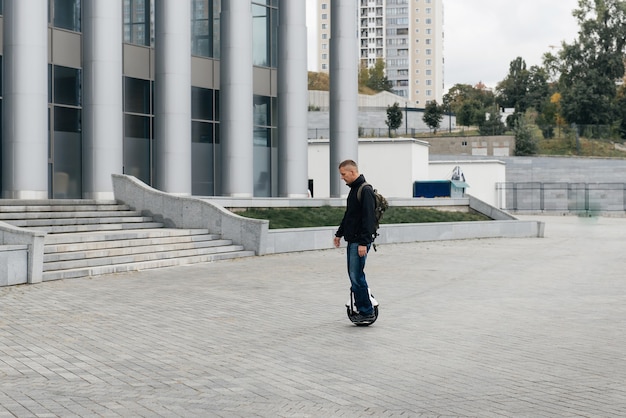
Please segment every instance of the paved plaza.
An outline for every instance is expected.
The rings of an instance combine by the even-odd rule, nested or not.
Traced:
[[[344,249],[282,254],[84,279],[0,288],[0,417],[621,417],[626,416],[626,218],[519,217],[546,221],[545,238],[448,241],[381,246],[368,257],[368,280],[381,306],[379,320],[371,327],[355,327],[347,319],[344,306],[348,293]]]

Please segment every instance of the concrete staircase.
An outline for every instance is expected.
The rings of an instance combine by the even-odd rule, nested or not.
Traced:
[[[0,220],[18,227],[45,232],[43,270],[43,281],[82,277],[221,260],[254,255],[254,251],[249,251],[204,229],[174,229],[166,227],[152,218],[115,201],[71,200],[0,200]]]

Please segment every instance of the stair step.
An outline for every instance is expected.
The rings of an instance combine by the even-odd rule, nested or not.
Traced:
[[[112,201],[81,200],[63,199],[38,200],[0,199],[0,213],[9,213],[20,212],[24,213],[31,212],[62,212],[66,211],[70,212],[79,211],[101,211],[130,210],[129,206],[120,202]]]
[[[137,211],[125,210],[126,211],[112,210],[58,211],[45,212],[39,211],[17,212],[2,212],[0,207],[0,220],[7,222],[16,221],[64,219],[72,219],[79,220],[93,218],[122,217],[141,217],[142,215],[141,211]]]
[[[88,232],[103,231],[115,231],[129,229],[147,229],[160,228],[164,226],[162,223],[156,222],[146,222],[142,223],[124,223],[108,224],[74,225],[58,226],[36,227],[26,227],[29,229],[43,231],[51,234],[66,233]]]
[[[117,216],[90,218],[74,218],[52,219],[48,218],[40,219],[14,220],[11,224],[20,227],[30,228],[37,227],[48,227],[82,225],[114,224],[121,223],[136,223],[153,222],[153,217],[137,216],[127,216],[119,215]]]
[[[147,229],[143,230],[132,230],[122,232],[98,231],[91,233],[59,234],[51,234],[46,236],[45,243],[45,254],[52,254],[60,252],[89,251],[112,248],[148,245],[171,244],[183,242],[200,242],[220,239],[220,236],[216,234],[209,234],[208,230],[162,229]]]
[[[152,216],[144,216],[142,212],[133,210],[127,205],[114,201],[79,200],[74,199],[26,200],[0,199],[0,220],[19,227],[46,232],[44,240],[43,281],[99,275],[216,261],[255,255],[254,251],[244,250],[243,246],[223,238],[217,234],[211,234],[208,229],[186,229],[166,228],[163,223],[154,221]]]
[[[94,258],[54,262],[45,262],[43,268],[44,272],[56,270],[63,270],[117,264],[124,264],[158,260],[172,258],[179,258],[199,256],[227,252],[235,252],[243,250],[243,246],[237,245],[226,245],[224,246],[183,250],[155,252],[135,254],[130,254],[108,257]]]
[[[128,263],[93,266],[78,268],[44,272],[43,277],[44,281],[94,276],[143,270],[209,262],[254,256],[254,251],[241,250],[221,253],[205,254],[182,258],[171,258]]]
[[[193,241],[187,240],[180,242],[172,242],[156,243],[145,240],[141,243],[130,243],[126,241],[119,241],[117,246],[90,250],[81,250],[69,252],[59,252],[52,254],[46,253],[44,256],[44,263],[49,263],[76,260],[85,260],[97,258],[112,257],[150,253],[169,252],[198,249],[232,245],[232,240],[216,239],[209,239],[202,241]],[[107,242],[112,245],[117,243],[113,241]]]

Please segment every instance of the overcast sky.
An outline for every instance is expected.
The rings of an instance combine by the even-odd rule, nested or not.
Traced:
[[[552,50],[551,46],[559,47],[562,41],[570,43],[577,37],[578,25],[570,12],[578,5],[576,0],[444,0],[444,22],[445,94],[452,85],[459,83],[474,85],[481,81],[489,87],[493,87],[507,75],[510,62],[519,56],[525,60],[528,67],[541,64],[543,54]],[[315,22],[310,19],[314,14],[314,5],[312,0],[306,0],[310,11],[307,14],[309,33],[309,69],[316,65],[315,46]]]

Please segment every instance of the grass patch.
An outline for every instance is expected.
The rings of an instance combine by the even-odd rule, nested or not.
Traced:
[[[236,211],[237,214],[249,218],[270,220],[269,229],[275,229],[332,226],[338,226],[343,216],[345,208],[341,207],[322,206],[321,207],[285,208],[250,208],[244,211]],[[381,224],[413,223],[446,222],[479,221],[490,220],[490,218],[478,213],[443,211],[427,208],[403,207],[390,207],[385,213]]]

